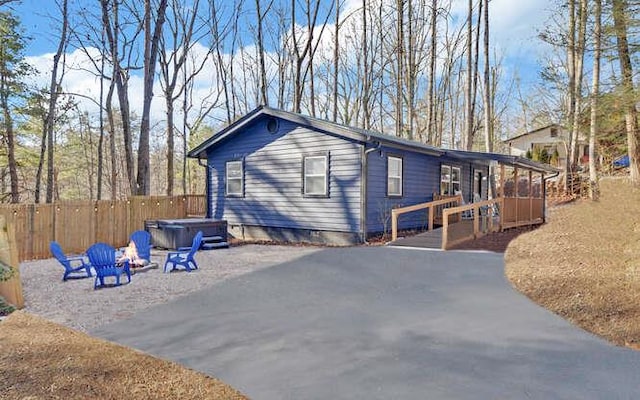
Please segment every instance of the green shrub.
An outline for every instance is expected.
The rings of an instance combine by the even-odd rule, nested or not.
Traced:
[[[3,263],[4,262],[0,261],[0,282],[6,281],[10,279],[13,275],[14,272],[12,267]]]
[[[15,311],[15,307],[5,301],[5,300],[1,295],[0,298],[0,316],[3,316],[8,315]]]

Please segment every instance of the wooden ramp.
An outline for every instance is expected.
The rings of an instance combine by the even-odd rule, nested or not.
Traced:
[[[442,245],[442,235],[443,231],[442,226],[429,231],[407,237],[403,237],[389,243],[388,242],[388,246],[392,246],[415,247],[422,248],[441,249]]]

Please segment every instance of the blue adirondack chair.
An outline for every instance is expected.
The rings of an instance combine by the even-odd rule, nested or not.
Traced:
[[[164,271],[166,274],[169,264],[173,264],[171,271],[175,270],[179,266],[184,267],[187,272],[191,272],[194,269],[198,269],[198,267],[194,257],[195,253],[199,250],[202,240],[203,235],[202,231],[199,231],[194,238],[191,247],[184,247],[178,248],[178,251],[168,253],[164,267]]]
[[[91,269],[91,264],[87,261],[85,256],[75,256],[67,257],[62,250],[61,246],[57,242],[53,241],[50,244],[50,250],[52,254],[65,269],[63,277],[63,282],[70,278],[86,278],[92,276]]]
[[[131,274],[128,260],[119,264],[116,259],[116,252],[113,247],[105,243],[96,243],[87,250],[87,255],[96,272],[96,276],[94,284],[94,290],[105,285],[105,278],[111,276],[115,277],[115,284],[112,286],[117,286],[121,285],[121,275],[126,275],[128,279],[128,284],[131,280]]]
[[[139,230],[132,233],[129,239],[135,243],[136,249],[139,258],[149,261],[150,260],[151,244],[151,236],[149,232],[143,230]]]

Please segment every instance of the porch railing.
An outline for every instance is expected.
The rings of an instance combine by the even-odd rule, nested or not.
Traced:
[[[462,203],[462,195],[457,195],[451,197],[404,207],[400,208],[395,208],[391,210],[392,226],[392,241],[397,240],[398,234],[398,218],[403,214],[428,209],[428,229],[433,230],[434,221],[437,211],[441,209],[445,209],[448,207],[457,206]]]
[[[504,210],[504,198],[496,198],[498,199],[487,200],[450,208],[443,210],[442,246],[440,247],[444,250],[456,244],[472,239],[476,239],[490,233],[498,231],[502,229],[502,222],[500,210]]]

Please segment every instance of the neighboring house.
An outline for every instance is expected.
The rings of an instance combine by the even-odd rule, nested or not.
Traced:
[[[246,239],[264,239],[345,244],[358,243],[389,228],[391,208],[431,201],[434,194],[453,194],[459,190],[467,201],[478,197],[486,199],[488,191],[488,166],[496,160],[529,167],[535,163],[521,158],[490,154],[446,150],[407,140],[266,107],[259,107],[217,133],[189,152],[188,156],[206,161],[207,173],[207,217],[228,220],[229,234]],[[426,227],[427,214],[422,212],[400,221],[400,229]]]
[[[557,152],[557,161],[554,160],[550,163],[559,168],[564,170],[566,163],[570,132],[559,124],[553,124],[507,139],[503,141],[508,147],[510,155],[525,157],[528,151],[532,154],[536,148],[543,150],[551,157]],[[578,140],[578,152],[580,164],[588,163],[588,142],[583,135],[580,134]]]

